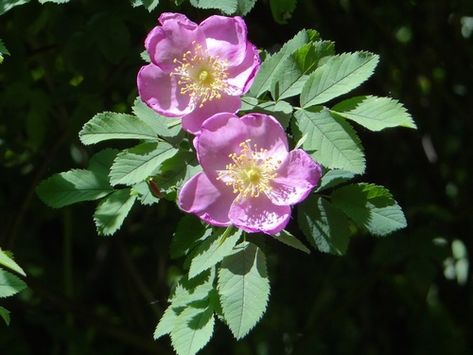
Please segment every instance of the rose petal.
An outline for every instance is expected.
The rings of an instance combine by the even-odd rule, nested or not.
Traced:
[[[194,108],[188,95],[182,95],[177,86],[177,79],[164,72],[158,67],[153,64],[150,64],[141,68],[138,74],[137,83],[139,94],[142,100],[155,111],[166,116],[177,117],[190,113]]]
[[[261,195],[257,198],[235,200],[230,208],[229,216],[232,224],[248,232],[261,232],[269,234],[275,234],[283,230],[289,221],[291,213],[291,208],[288,206],[282,206],[274,205],[265,195]]]
[[[203,220],[210,224],[217,226],[226,226],[230,225],[228,213],[235,194],[223,184],[218,188],[218,182],[214,183],[210,181],[208,177],[202,172],[191,178],[182,188],[179,194],[178,201],[179,207],[186,212],[195,214]]]
[[[158,20],[161,25],[166,25],[164,24],[168,21],[177,21],[189,27],[189,28],[193,27],[193,28],[197,27],[197,24],[188,19],[184,14],[178,13],[164,12],[159,16]]]
[[[182,60],[183,56],[186,51],[193,51],[196,44],[200,44],[205,50],[205,38],[203,33],[196,24],[189,20],[185,16],[178,14],[166,13],[160,16],[160,21],[163,25],[154,28],[148,35],[145,41],[145,46],[149,54],[152,63],[160,67],[163,71],[168,72],[172,71],[175,67],[174,59]]]
[[[260,58],[258,53],[257,48],[248,42],[247,45],[247,49],[245,58],[241,64],[237,66],[229,68],[227,72],[228,76],[227,82],[230,86],[230,89],[226,91],[232,95],[241,95],[247,92],[251,86],[260,66]]]
[[[226,112],[231,113],[235,113],[239,110],[241,106],[241,102],[240,97],[234,96],[222,95],[221,99],[215,99],[211,101],[206,102],[202,107],[198,107],[192,112],[182,118],[182,125],[183,129],[193,134],[197,134],[200,133],[201,127],[204,121],[213,115],[217,113]]]
[[[311,191],[319,182],[321,174],[321,168],[307,153],[300,149],[290,151],[288,158],[277,171],[277,177],[271,182],[272,189],[265,193],[273,203],[277,205],[292,205],[300,202],[306,198]]]
[[[240,150],[240,143],[245,141],[248,137],[248,133],[246,127],[240,119],[235,115],[231,113],[219,113],[205,120],[201,128],[201,132],[196,141],[196,148],[199,161],[208,176],[216,176],[218,170],[222,170],[232,161],[229,157],[229,155]]]
[[[245,115],[240,118],[247,130],[247,138],[251,140],[251,145],[256,144],[258,149],[262,149],[267,150],[266,156],[271,157],[276,161],[284,162],[288,154],[288,146],[287,137],[283,127],[281,125],[275,118],[270,115],[255,113]]]
[[[209,17],[200,24],[200,26],[206,38],[206,44],[209,55],[219,58],[228,62],[230,66],[235,66],[240,64],[245,59],[247,30],[246,25],[241,17],[227,17],[214,15]]]

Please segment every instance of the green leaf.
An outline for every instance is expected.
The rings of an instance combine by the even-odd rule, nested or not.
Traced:
[[[300,94],[309,74],[316,69],[321,58],[334,54],[334,46],[333,42],[325,41],[320,41],[309,43],[301,47],[285,59],[274,73],[272,77],[270,88],[271,95],[275,100],[279,100]]]
[[[143,143],[132,148],[123,151],[118,154],[111,168],[110,175],[110,180],[112,185],[122,184],[131,185],[145,180],[159,170],[162,163],[176,154],[178,150],[173,147],[169,144],[165,142],[160,142],[158,143]]]
[[[285,230],[282,231],[273,237],[275,239],[287,245],[292,247],[305,253],[310,254],[310,251],[302,242],[289,232]]]
[[[218,275],[218,290],[220,297],[224,318],[235,338],[240,339],[244,337],[257,323],[265,312],[269,298],[270,288],[266,267],[266,262],[264,254],[255,244],[244,242],[235,247],[235,253],[224,258],[222,262]]]
[[[211,229],[206,230],[206,229],[199,219],[193,216],[188,214],[181,218],[178,223],[170,245],[170,252],[171,258],[177,258],[188,254],[188,253],[199,239],[200,239],[205,235],[210,236]]]
[[[0,298],[8,297],[16,294],[24,290],[27,286],[21,279],[7,271],[0,268]]]
[[[7,326],[10,324],[10,311],[9,311],[3,307],[0,306],[0,317],[3,318]]]
[[[130,139],[151,140],[156,141],[157,138],[155,133],[148,125],[138,118],[127,114],[108,112],[96,114],[90,121],[87,122],[79,133],[80,140],[84,145],[93,144],[106,140],[117,139]]]
[[[159,4],[159,0],[132,0],[132,6],[134,7],[143,6],[150,12],[156,8]]]
[[[416,129],[417,128],[412,118],[403,105],[396,100],[387,97],[363,96],[346,100],[336,105],[331,111],[355,122],[373,131],[379,131],[386,128],[399,126]]]
[[[171,306],[177,309],[191,305],[202,305],[202,303],[208,303],[210,293],[214,290],[215,268],[211,268],[211,269],[199,275],[192,279],[182,278],[176,287],[174,295],[171,300]]]
[[[102,150],[91,157],[89,164],[87,169],[101,176],[108,181],[108,177],[110,169],[116,156],[119,151],[117,149],[107,148]]]
[[[292,116],[293,108],[288,102],[280,100],[279,102],[269,101],[258,103],[257,99],[249,97],[243,97],[242,102],[244,103],[244,107],[241,108],[240,111],[251,111],[248,113],[262,113],[271,115],[275,117],[281,124],[284,128],[288,127],[290,120]]]
[[[0,55],[10,55],[10,53],[6,47],[3,41],[2,40],[1,38],[0,40]]]
[[[173,329],[176,323],[176,320],[178,316],[178,312],[170,305],[165,311],[162,316],[154,332],[153,337],[156,340],[164,335],[169,334]]]
[[[318,192],[326,190],[348,181],[354,178],[355,174],[352,172],[339,169],[334,169],[326,172],[321,178],[319,186],[316,191]]]
[[[237,13],[241,15],[241,16],[245,16],[251,11],[255,4],[257,0],[238,0],[238,2]]]
[[[315,247],[322,252],[338,255],[342,255],[346,252],[349,242],[349,238],[351,234],[348,220],[343,213],[332,206],[328,201],[323,198],[319,197],[313,195],[305,200],[303,203],[298,206],[298,224],[309,242]]]
[[[273,17],[276,22],[280,24],[286,24],[289,19],[291,18],[296,6],[297,0],[270,0],[270,6]]]
[[[367,52],[356,52],[354,53],[346,53],[330,58],[325,64],[314,71],[306,81],[302,91],[300,100],[301,106],[305,108],[326,102],[334,98],[349,92],[360,85],[370,77],[378,63],[379,59],[377,55]]]
[[[26,274],[22,268],[4,251],[0,248],[0,265],[1,265],[26,277]]]
[[[187,307],[177,318],[175,321],[175,325],[170,334],[172,345],[178,355],[193,355],[195,354],[206,345],[212,336],[215,320],[213,314],[213,310],[210,308],[205,308]]]
[[[217,1],[213,0],[190,0],[191,5],[197,8],[204,9],[217,9],[228,15],[232,14],[236,12],[238,7],[238,0],[221,0]]]
[[[160,115],[150,108],[137,97],[134,102],[132,109],[133,113],[151,129],[157,135],[165,137],[173,137],[177,135],[181,130],[181,119],[176,119],[165,117]]]
[[[197,248],[195,253],[193,253],[193,257],[190,265],[189,274],[189,278],[192,278],[204,271],[215,265],[232,252],[233,248],[240,238],[242,234],[241,230],[228,227],[222,234],[214,232],[211,236],[205,239]]]
[[[130,195],[130,189],[122,189],[115,191],[101,201],[98,206],[94,214],[94,219],[98,234],[106,236],[109,235],[113,235],[121,226],[132,207],[136,199],[136,195]]]
[[[42,4],[52,2],[50,3],[62,4],[67,3],[71,0],[37,0]]]
[[[41,182],[35,190],[42,201],[51,207],[58,208],[79,202],[95,200],[99,199],[107,195],[113,191],[106,176],[92,171],[79,169],[74,169],[67,172],[56,174]]]
[[[340,209],[358,225],[364,227],[372,234],[378,236],[385,236],[395,231],[406,227],[407,223],[401,208],[393,198],[391,194],[385,187],[363,183],[358,184],[353,184],[339,188],[332,193],[332,201],[333,205]]]
[[[292,39],[285,43],[281,49],[276,53],[268,57],[263,61],[252,85],[250,89],[250,94],[255,97],[258,97],[270,89],[271,82],[274,74],[282,64],[285,58],[286,58],[303,45],[317,39],[318,35],[315,31],[309,30],[300,30]]]
[[[152,191],[149,185],[154,183],[151,179],[148,181],[144,181],[137,184],[133,185],[131,192],[133,194],[137,194],[141,204],[148,206],[159,202],[160,201],[159,197],[155,196]]]
[[[161,164],[160,168],[154,177],[154,180],[162,192],[168,194],[174,193],[182,187],[185,182],[202,170],[201,166],[198,162],[194,153],[189,151],[183,151],[181,150],[175,155]],[[175,196],[171,196],[172,200],[175,200]]]
[[[0,2],[0,15],[2,15],[13,8],[17,6],[25,4],[29,2],[31,0],[3,0],[1,1]]]
[[[326,167],[332,169],[343,169],[358,174],[362,174],[365,169],[365,159],[362,147],[358,137],[352,127],[345,121],[336,117],[332,117],[327,109],[323,109],[318,112],[304,110],[300,110],[295,113],[296,122],[293,130],[298,140],[303,134],[307,136],[302,145],[305,150],[310,151],[313,158]]]

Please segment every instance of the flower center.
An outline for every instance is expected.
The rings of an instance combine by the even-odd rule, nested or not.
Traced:
[[[222,92],[225,92],[229,87],[227,80],[228,75],[227,70],[228,66],[226,62],[216,57],[209,56],[206,50],[203,50],[201,45],[194,43],[194,47],[193,51],[188,51],[184,53],[181,59],[174,58],[173,63],[178,64],[169,75],[178,77],[178,84],[180,88],[180,93],[190,95],[191,99],[201,107],[208,101],[221,98]]]
[[[241,149],[240,154],[233,153],[229,155],[233,162],[226,165],[225,170],[221,170],[217,172],[218,176],[217,179],[222,181],[228,186],[233,186],[233,192],[239,194],[237,198],[258,197],[260,194],[271,190],[271,181],[277,176],[276,172],[279,161],[277,162],[271,157],[266,149],[259,149],[255,143],[252,147],[249,139],[240,144]]]

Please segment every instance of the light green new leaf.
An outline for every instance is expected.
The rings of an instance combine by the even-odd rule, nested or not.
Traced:
[[[189,278],[192,278],[204,271],[215,265],[232,252],[233,248],[240,238],[242,234],[241,230],[237,229],[233,229],[233,227],[228,227],[222,234],[214,232],[211,236],[205,239],[199,246],[193,254],[193,257],[190,265],[189,274]]]
[[[56,174],[41,182],[35,190],[42,201],[51,207],[58,208],[79,202],[95,200],[99,199],[107,195],[113,191],[108,181],[108,177],[92,171],[79,169],[74,169],[67,172]]]
[[[9,311],[3,307],[0,306],[0,316],[5,322],[7,326],[10,324],[10,311]]]
[[[338,255],[342,255],[346,252],[349,242],[350,233],[349,222],[342,212],[333,207],[328,201],[323,198],[315,196],[311,196],[298,206],[298,224],[309,242],[315,247],[322,252]]]
[[[148,125],[138,118],[134,116],[126,114],[109,112],[104,112],[96,115],[84,125],[82,129],[79,133],[80,140],[84,145],[93,144],[106,140],[117,139],[130,139],[151,140],[156,141],[157,138],[155,133]]]
[[[160,115],[156,112],[150,108],[137,97],[132,108],[133,113],[151,129],[157,135],[165,137],[173,137],[177,135],[181,130],[181,119],[177,119],[165,117]]]
[[[276,53],[268,57],[263,61],[252,85],[250,89],[250,95],[257,97],[261,96],[265,92],[269,90],[274,73],[276,72],[286,58],[299,48],[305,44],[318,39],[318,32],[311,30],[300,30],[292,39],[285,43],[281,49]]]
[[[292,247],[305,253],[310,254],[310,249],[307,248],[302,242],[289,232],[285,230],[281,231],[281,232],[274,236],[274,240],[275,239],[287,245]]]
[[[365,228],[372,234],[378,236],[385,236],[395,231],[406,227],[407,223],[401,208],[393,198],[390,192],[384,187],[371,184],[362,183],[358,184],[353,184],[339,188],[332,193],[332,201],[333,205],[340,209],[357,224]]]
[[[217,1],[213,0],[190,0],[191,5],[197,8],[204,9],[217,9],[228,15],[232,14],[236,12],[238,7],[238,0],[221,0]]]
[[[94,216],[94,222],[95,222],[98,234],[106,236],[114,234],[121,226],[132,207],[135,201],[137,196],[130,194],[130,189],[123,189],[115,191],[101,201],[97,207]]]
[[[321,58],[334,55],[334,43],[329,41],[319,41],[306,44],[298,49],[284,60],[275,72],[272,77],[270,88],[271,95],[275,100],[279,100],[300,94],[309,74],[315,70]]]
[[[301,106],[305,108],[324,103],[334,98],[349,92],[360,85],[370,77],[378,63],[379,59],[377,55],[367,52],[356,52],[354,53],[345,53],[331,58],[323,65],[315,70],[306,81],[302,91],[300,100]]]
[[[0,298],[8,297],[17,294],[23,290],[28,286],[21,279],[7,271],[0,268]]]
[[[292,14],[296,6],[297,0],[270,0],[270,6],[273,17],[276,22],[280,24],[286,24],[288,20],[292,17]]]
[[[334,169],[326,172],[322,177],[320,181],[319,186],[316,191],[318,192],[326,190],[348,181],[354,178],[355,174],[352,172],[339,169]]]
[[[22,268],[6,253],[1,248],[0,250],[0,265],[1,265],[26,277],[26,274]]]
[[[399,126],[416,129],[417,128],[411,116],[400,102],[391,98],[386,97],[366,96],[362,96],[349,99],[337,104],[331,111],[336,113],[347,119],[352,120],[361,125],[373,131],[379,131],[386,128]]]
[[[244,337],[257,323],[260,320],[266,309],[270,291],[270,287],[266,267],[266,262],[264,254],[255,244],[244,242],[235,247],[235,253],[224,258],[222,262],[218,275],[218,292],[220,296],[224,318],[235,338],[240,339]]]
[[[17,6],[25,4],[30,2],[30,0],[3,0],[1,1],[0,2],[0,15],[2,15],[13,8]]]
[[[296,140],[301,138],[303,135],[307,135],[302,145],[305,150],[310,152],[314,159],[326,167],[332,169],[343,169],[358,174],[362,174],[365,169],[365,159],[362,147],[359,139],[352,127],[345,121],[337,117],[332,117],[327,109],[316,112],[305,110],[300,110],[295,113],[295,125],[293,130],[296,136]]]
[[[143,143],[132,148],[120,152],[116,157],[110,172],[110,181],[112,185],[122,184],[131,185],[145,180],[159,169],[162,163],[176,154],[179,151],[166,142],[160,142],[158,143]]]
[[[178,355],[194,355],[207,344],[210,339],[211,339],[215,322],[212,308],[198,308],[190,306],[183,310],[183,312],[179,315],[175,321],[175,325],[170,334],[172,346]]]

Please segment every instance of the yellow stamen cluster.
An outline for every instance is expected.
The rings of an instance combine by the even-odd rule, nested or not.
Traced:
[[[233,186],[233,192],[239,194],[237,198],[257,197],[262,193],[271,190],[271,182],[276,176],[276,170],[278,166],[273,158],[269,156],[266,149],[258,148],[256,144],[252,146],[249,138],[240,144],[240,154],[233,153],[228,156],[234,162],[226,165],[225,170],[218,171],[218,175],[217,179],[222,181],[228,186]]]
[[[176,57],[173,62],[177,65],[170,75],[178,77],[178,83],[181,94],[187,94],[191,96],[192,101],[202,107],[208,101],[221,98],[223,92],[230,88],[226,80],[228,76],[227,71],[227,62],[215,57],[209,56],[207,52],[203,50],[201,44],[194,44],[194,50],[185,52],[179,61]]]

